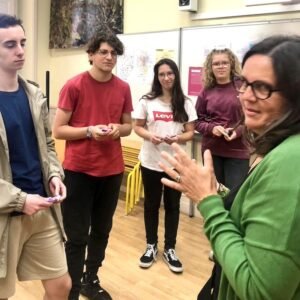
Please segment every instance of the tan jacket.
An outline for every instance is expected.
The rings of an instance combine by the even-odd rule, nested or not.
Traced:
[[[12,173],[9,161],[9,152],[7,138],[4,124],[2,116],[0,111],[0,278],[6,277],[7,265],[7,252],[8,238],[14,238],[8,236],[10,221],[10,213],[14,211],[22,211],[27,194],[12,184]],[[19,82],[25,89],[28,98],[33,121],[37,138],[45,189],[48,195],[50,195],[49,187],[48,183],[51,177],[56,176],[63,178],[63,171],[56,155],[54,141],[51,136],[51,130],[48,115],[48,111],[46,99],[38,88],[19,77]],[[64,239],[65,237],[62,224],[60,205],[52,205],[51,210],[53,215],[60,227]]]

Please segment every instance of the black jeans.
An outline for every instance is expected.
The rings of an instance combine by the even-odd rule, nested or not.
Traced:
[[[241,159],[224,157],[213,155],[213,162],[215,174],[218,182],[222,183],[223,184],[230,189],[240,184],[241,180],[243,180],[247,174],[249,169],[249,160],[247,159]]]
[[[123,174],[104,177],[94,177],[86,174],[65,170],[65,184],[67,188],[67,198],[62,204],[63,221],[67,237],[66,248],[66,252],[68,268],[72,281],[72,293],[78,293],[80,289],[84,266],[86,263],[86,271],[96,274],[104,259],[109,236],[112,226],[114,213],[118,202],[119,192]],[[87,257],[85,262],[85,255],[87,249]]]
[[[141,167],[145,198],[144,205],[144,218],[146,234],[146,239],[148,244],[157,244],[158,240],[159,211],[162,195],[163,193],[163,197],[165,212],[165,249],[175,248],[179,219],[179,214],[181,193],[165,186],[161,182],[161,178],[165,177],[170,178],[166,173],[151,170],[144,167]]]

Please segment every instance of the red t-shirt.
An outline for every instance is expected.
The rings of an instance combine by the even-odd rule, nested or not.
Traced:
[[[68,124],[73,127],[84,127],[93,125],[115,123],[120,123],[122,114],[129,113],[133,110],[130,88],[128,84],[117,77],[113,75],[112,79],[106,82],[99,82],[92,78],[89,72],[84,72],[72,78],[65,84],[60,93],[58,107],[65,110],[72,111],[72,115]],[[124,164],[120,139],[98,142],[94,140],[84,139],[74,140],[66,141],[65,156],[63,164],[64,168],[73,171],[80,172],[99,177],[107,176],[122,173],[124,170]]]

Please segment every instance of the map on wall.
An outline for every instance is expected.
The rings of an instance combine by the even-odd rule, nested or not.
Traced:
[[[51,0],[50,25],[50,35],[49,48],[63,48],[80,47],[84,46],[95,33],[99,31],[111,31],[118,34],[123,32],[123,0]]]
[[[133,80],[139,83],[145,83],[147,84],[151,82],[153,75],[153,66],[155,63],[155,52],[151,50],[143,49],[139,49],[127,48],[125,54],[118,58],[118,76],[122,79],[129,82]]]
[[[179,34],[179,30],[173,30],[171,31],[128,34],[120,34],[118,36],[123,43],[125,49],[124,54],[118,57],[117,63],[115,71],[116,75],[125,81],[129,83],[132,95],[133,105],[135,107],[141,97],[150,91],[154,75],[153,67],[158,60],[162,58],[168,58],[172,59],[178,64]]]
[[[151,84],[154,75],[153,70],[155,63],[159,60],[163,58],[169,58],[175,60],[175,51],[168,49],[139,49],[127,47],[124,55],[118,58],[118,76],[122,79],[129,82],[133,80],[140,83],[147,84]]]

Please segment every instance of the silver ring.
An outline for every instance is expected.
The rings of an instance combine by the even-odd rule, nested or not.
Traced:
[[[181,176],[178,174],[175,179],[176,182],[179,183],[181,182]]]

